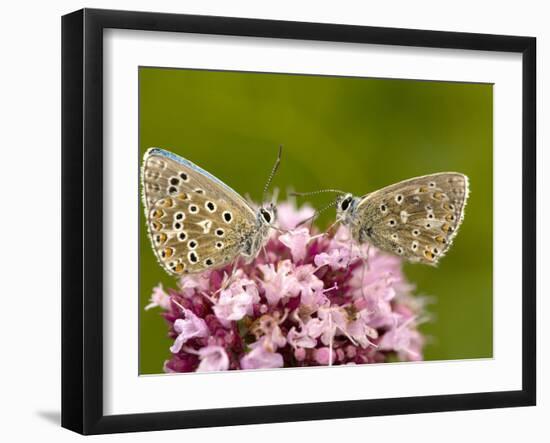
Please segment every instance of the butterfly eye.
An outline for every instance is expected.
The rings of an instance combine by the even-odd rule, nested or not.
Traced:
[[[272,218],[270,213],[266,210],[263,209],[260,211],[262,216],[266,223],[270,223]]]
[[[349,198],[344,199],[341,204],[340,206],[341,210],[346,211],[349,207],[351,202],[351,198],[347,197]]]

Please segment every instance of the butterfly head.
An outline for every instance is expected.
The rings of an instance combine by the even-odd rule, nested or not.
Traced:
[[[271,203],[267,206],[261,207],[258,212],[258,219],[261,225],[266,225],[271,226],[276,222],[277,216],[277,209],[275,204]]]
[[[357,205],[359,198],[356,197],[349,193],[347,193],[338,198],[337,203],[337,218],[341,223],[345,224],[349,224],[353,215],[354,210]]]
[[[279,229],[272,224],[276,222],[277,214],[276,208],[273,203],[269,205],[260,207],[257,212],[256,226],[255,230],[248,235],[244,240],[243,247],[241,251],[241,254],[248,258],[248,263],[255,258],[262,247],[268,241],[270,228]]]

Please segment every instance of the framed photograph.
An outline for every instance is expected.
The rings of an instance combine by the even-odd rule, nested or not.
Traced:
[[[535,38],[236,18],[83,9],[62,17],[62,171],[63,199],[62,426],[83,434],[92,434],[535,405],[535,339],[536,262]]]

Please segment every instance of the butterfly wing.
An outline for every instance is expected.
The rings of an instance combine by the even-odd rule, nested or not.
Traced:
[[[469,191],[468,179],[465,175],[454,172],[445,172],[418,177],[403,181],[367,195],[358,203],[354,217],[357,221],[356,235],[359,241],[369,241],[377,247],[404,257],[409,261],[435,265],[449,248],[463,219],[465,206]]]
[[[144,156],[142,171],[143,200],[149,235],[155,253],[163,268],[172,275],[180,275],[184,273],[198,273],[210,268],[218,268],[234,260],[242,250],[244,242],[254,234],[256,227],[256,213],[242,197],[218,179],[189,161],[162,149],[150,148]]]

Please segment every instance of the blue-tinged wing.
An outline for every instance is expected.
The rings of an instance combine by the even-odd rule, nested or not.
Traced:
[[[233,261],[243,250],[247,242],[256,232],[256,213],[246,200],[223,182],[192,162],[163,149],[151,148],[145,153],[141,175],[143,192],[142,196],[150,239],[157,258],[166,271],[173,275],[201,272],[209,268],[221,267]]]

